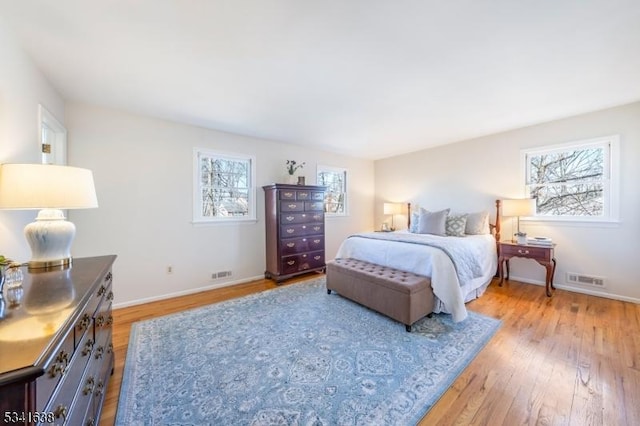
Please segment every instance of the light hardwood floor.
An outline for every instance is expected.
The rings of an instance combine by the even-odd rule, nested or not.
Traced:
[[[475,424],[489,425],[640,425],[640,305],[557,290],[552,298],[546,298],[543,287],[511,281],[500,287],[493,282],[483,297],[468,304],[468,309],[503,320],[502,327],[487,345],[423,419],[419,425]],[[110,425],[114,422],[130,330],[133,322],[221,301],[276,287],[272,281],[259,281],[139,306],[114,310],[113,340],[116,359],[114,375],[110,381],[100,425]],[[305,278],[291,281],[285,285],[300,283]]]

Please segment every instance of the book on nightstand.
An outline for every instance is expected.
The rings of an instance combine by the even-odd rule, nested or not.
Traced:
[[[533,237],[527,239],[527,244],[531,245],[548,246],[548,247],[553,246],[553,242],[552,242],[551,238],[545,237]]]

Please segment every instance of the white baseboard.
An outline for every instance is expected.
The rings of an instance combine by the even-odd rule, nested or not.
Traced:
[[[623,296],[615,294],[607,293],[591,289],[567,285],[559,285],[554,282],[554,287],[558,289],[605,298],[633,303],[640,304],[640,299]],[[509,279],[515,281],[542,286],[545,286],[545,282],[543,281],[527,279],[528,278],[517,277],[512,275]]]
[[[187,290],[141,299],[115,304],[113,305],[113,309],[123,308],[168,299],[193,294],[201,292],[230,286],[249,282],[264,279],[263,275],[252,277],[232,281],[224,282]]]

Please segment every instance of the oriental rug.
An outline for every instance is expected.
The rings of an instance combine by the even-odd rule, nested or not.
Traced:
[[[462,322],[454,324],[448,314],[438,314],[415,323],[411,333],[406,332],[404,325],[335,294],[327,294],[324,277],[196,309],[136,323],[132,326],[116,418],[116,425],[406,425],[417,424],[485,345],[500,326],[500,321],[473,312]]]

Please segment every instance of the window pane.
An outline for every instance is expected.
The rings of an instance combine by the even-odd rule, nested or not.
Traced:
[[[565,184],[538,186],[532,186],[530,189],[531,197],[536,199],[537,215],[552,216],[604,216],[604,193],[603,184],[599,183],[587,183],[579,184]]]
[[[317,178],[318,185],[325,186],[326,188],[324,204],[325,213],[336,214],[346,214],[346,171],[325,171],[318,171]]]
[[[597,181],[602,180],[604,171],[604,149],[600,147],[595,148],[579,149],[560,152],[537,155],[533,155],[529,157],[529,176],[528,183],[533,184],[556,183],[585,180],[592,181]]]

